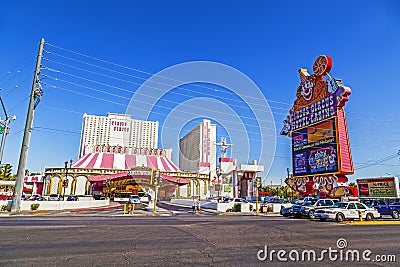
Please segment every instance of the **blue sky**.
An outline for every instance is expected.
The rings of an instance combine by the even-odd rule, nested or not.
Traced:
[[[353,92],[346,106],[351,146],[356,172],[351,178],[400,174],[399,156],[366,168],[357,168],[397,153],[400,148],[400,125],[398,112],[399,86],[397,80],[400,75],[400,4],[396,1],[335,1],[329,4],[318,1],[256,1],[251,4],[247,1],[148,1],[141,3],[133,1],[12,1],[2,0],[0,4],[0,91],[9,115],[17,115],[17,120],[10,123],[11,131],[7,139],[2,163],[11,163],[15,174],[19,157],[36,53],[41,36],[50,44],[144,72],[133,71],[130,85],[89,74],[85,78],[132,90],[128,92],[117,91],[117,98],[94,92],[89,94],[104,100],[98,100],[44,85],[44,97],[36,110],[27,166],[30,171],[39,171],[41,167],[62,167],[65,160],[77,159],[83,113],[102,115],[108,112],[124,112],[132,95],[142,82],[150,77],[149,73],[156,73],[173,65],[193,61],[211,61],[225,64],[237,69],[254,81],[269,102],[278,133],[282,127],[281,123],[294,100],[299,80],[297,69],[301,67],[311,70],[314,60],[323,53],[333,58],[332,76],[341,79]],[[280,182],[280,178],[286,175],[286,168],[291,166],[290,139],[277,135],[271,170],[267,176],[267,181]],[[48,51],[101,65],[93,61],[47,45]],[[62,87],[83,93],[85,89],[69,84]],[[128,71],[115,65],[107,66],[114,71]],[[60,75],[68,82],[78,82],[70,76]],[[68,72],[67,67],[58,64],[58,69]],[[194,123],[183,123],[188,129]],[[107,75],[119,77],[115,72]],[[106,102],[104,98],[117,103]],[[54,54],[52,60],[58,60]],[[46,67],[52,62],[45,62]]]

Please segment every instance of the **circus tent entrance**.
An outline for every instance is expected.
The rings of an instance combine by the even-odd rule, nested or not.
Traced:
[[[108,175],[98,176],[90,176],[89,179],[91,186],[93,195],[100,195],[108,197],[113,200],[122,202],[127,201],[130,195],[138,195],[140,196],[149,195],[152,200],[155,196],[156,185],[160,196],[163,197],[169,197],[173,195],[178,186],[188,184],[190,180],[176,178],[159,172],[161,170],[148,167],[142,166],[140,167],[132,168],[131,170]]]

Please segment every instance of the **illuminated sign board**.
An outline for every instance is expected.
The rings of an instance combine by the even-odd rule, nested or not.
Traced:
[[[316,174],[328,172],[333,173],[338,171],[337,151],[338,151],[335,132],[336,131],[335,124],[335,119],[329,119],[310,127],[293,132],[292,138],[293,156],[293,169],[296,176],[311,174]]]
[[[332,59],[328,56],[319,56],[316,60],[313,67],[314,74],[310,75],[306,69],[299,69],[299,73],[301,82],[297,89],[296,99],[288,117],[285,121],[285,127],[282,134],[288,134],[292,139],[292,158],[293,178],[322,175],[339,174],[341,175],[354,173],[347,131],[347,126],[343,108],[351,92],[350,88],[344,86],[340,80],[332,78],[329,73],[332,67]]]
[[[357,185],[359,193],[359,198],[399,198],[399,182],[398,177],[384,177],[382,178],[377,178],[357,179]]]

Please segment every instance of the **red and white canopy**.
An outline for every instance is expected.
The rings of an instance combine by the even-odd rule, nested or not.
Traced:
[[[161,156],[132,155],[121,154],[99,153],[90,153],[85,155],[73,163],[71,167],[75,168],[98,169],[108,169],[129,170],[138,166],[143,166],[158,169],[162,171],[173,172],[180,172],[180,170],[172,161],[165,157]]]

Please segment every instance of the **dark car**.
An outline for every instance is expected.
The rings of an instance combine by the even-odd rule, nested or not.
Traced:
[[[308,199],[304,201],[304,202],[300,204],[296,204],[292,206],[293,208],[293,216],[296,218],[302,218],[302,214],[301,209],[303,205],[306,206],[312,205],[316,203],[319,200],[314,198],[312,199]]]
[[[307,201],[303,203],[300,210],[302,218],[304,216],[305,216],[311,219],[314,219],[314,215],[315,211],[319,209],[331,207],[333,205],[339,200],[335,199],[320,199],[315,202],[313,201]]]
[[[285,217],[293,216],[293,207],[288,207],[286,208],[282,208],[280,212],[281,215]]]
[[[45,200],[41,195],[35,194],[28,198],[29,201],[41,201]]]
[[[78,201],[78,197],[76,196],[68,196],[67,201]]]

